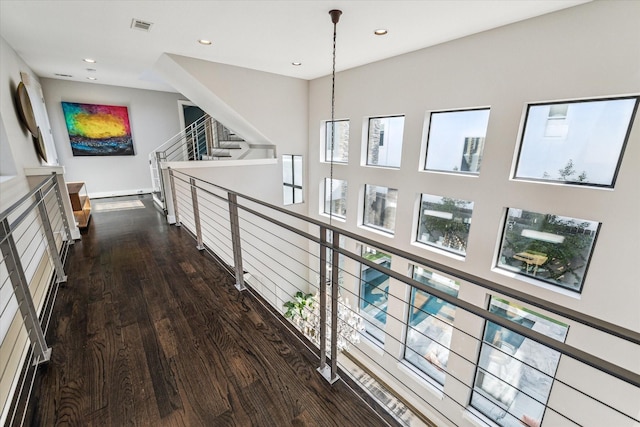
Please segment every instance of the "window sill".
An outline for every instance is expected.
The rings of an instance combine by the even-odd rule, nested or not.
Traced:
[[[415,367],[408,362],[404,359],[401,359],[397,365],[399,370],[410,376],[414,379],[420,383],[420,385],[430,392],[433,396],[440,400],[444,400],[444,386],[438,383],[426,374]]]
[[[582,299],[581,298],[581,294],[579,292],[571,290],[557,286],[522,275],[515,272],[512,272],[502,268],[494,266],[491,271],[500,275],[511,278],[520,282],[522,282],[565,296],[578,300]]]
[[[456,260],[465,261],[466,257],[440,248],[437,246],[426,244],[420,241],[414,240],[411,245],[421,249],[427,250]]]

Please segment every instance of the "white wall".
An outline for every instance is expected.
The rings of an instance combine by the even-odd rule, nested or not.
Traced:
[[[640,228],[638,224],[640,201],[638,160],[640,156],[640,120],[636,118],[614,189],[580,188],[509,180],[524,107],[531,102],[640,94],[640,26],[640,2],[593,2],[339,73],[336,84],[336,118],[350,118],[349,166],[334,165],[334,178],[348,181],[347,217],[344,228],[426,258],[640,332],[640,289],[637,278],[637,255],[640,250]],[[507,206],[597,221],[603,223],[581,295],[574,294],[510,277],[492,270],[504,213]],[[491,110],[481,173],[475,177],[419,171],[425,115],[431,110],[456,109],[489,106]],[[466,259],[462,260],[413,244],[416,208],[421,192],[475,201]],[[406,116],[401,170],[360,166],[361,151],[366,145],[366,117],[398,114]],[[320,219],[320,181],[329,175],[330,166],[321,162],[319,138],[322,122],[330,118],[330,77],[311,81],[309,116],[309,215]],[[395,236],[385,236],[357,225],[362,217],[361,192],[366,183],[399,189]],[[621,352],[572,323],[567,343],[583,348],[637,372],[640,368],[639,349]],[[479,306],[486,306],[487,292],[463,282],[459,296]],[[462,426],[469,424],[451,402],[433,401]],[[409,271],[407,261],[393,259],[392,269],[405,274]],[[389,323],[387,332],[403,341],[402,327]],[[390,298],[388,312],[403,313],[401,301]],[[449,388],[450,392],[465,403],[465,393]],[[469,340],[466,351],[474,358],[473,340]],[[577,378],[566,371],[567,378]]]
[[[151,151],[179,132],[179,113],[177,101],[184,98],[181,94],[103,85],[92,83],[81,83],[54,79],[42,78],[41,82],[47,104],[60,164],[66,167],[67,181],[85,181],[90,197],[104,197],[114,195],[135,194],[139,192],[150,192],[152,188],[148,162],[148,156]],[[73,157],[61,105],[62,101],[83,103],[127,106],[132,132],[135,156],[109,156]]]
[[[0,37],[0,94],[0,117],[4,128],[0,136],[0,144],[2,144],[2,174],[15,175],[15,178],[0,183],[0,200],[1,206],[6,207],[26,192],[27,184],[23,168],[33,168],[41,166],[40,160],[36,153],[32,137],[25,125],[22,124],[15,99],[16,89],[21,80],[20,72],[25,72],[35,79],[35,75],[27,65],[4,39]]]

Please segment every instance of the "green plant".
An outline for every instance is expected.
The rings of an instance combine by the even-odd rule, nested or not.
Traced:
[[[309,293],[305,294],[299,290],[294,296],[294,298],[292,301],[288,301],[284,303],[284,307],[286,308],[285,317],[295,321],[298,316],[306,322],[307,318],[305,307],[309,307],[311,310],[313,303],[313,294]]]

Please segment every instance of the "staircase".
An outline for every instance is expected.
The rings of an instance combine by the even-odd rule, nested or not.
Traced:
[[[165,168],[172,162],[187,162],[196,161],[201,162],[227,160],[225,161],[240,160],[247,158],[276,158],[276,146],[272,144],[254,144],[247,141],[233,131],[229,129],[209,115],[205,115],[171,138],[149,154],[149,161],[154,200],[162,209],[166,209],[164,193],[165,189],[161,170]]]

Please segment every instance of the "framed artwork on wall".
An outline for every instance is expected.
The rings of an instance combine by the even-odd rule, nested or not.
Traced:
[[[127,106],[116,106],[62,102],[62,107],[71,145],[73,156],[122,156],[135,155]]]

